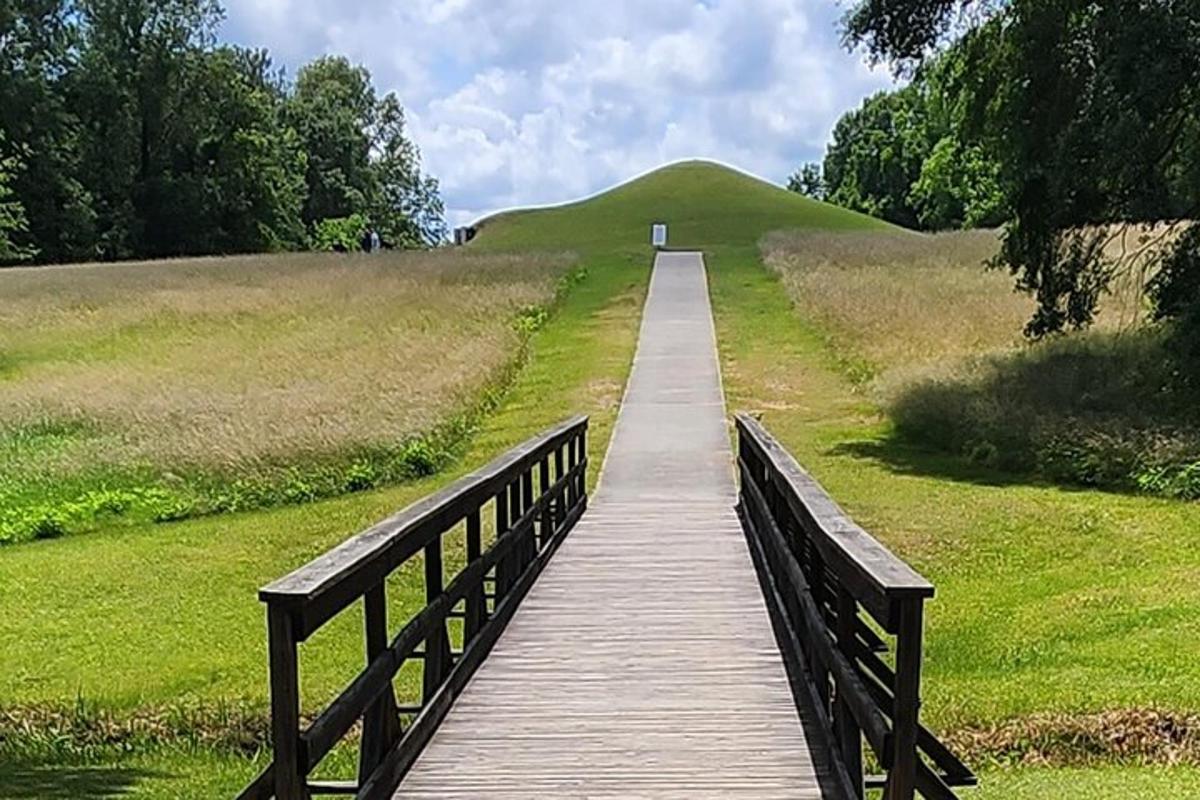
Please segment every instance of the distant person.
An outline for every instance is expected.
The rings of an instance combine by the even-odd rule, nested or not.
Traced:
[[[370,233],[371,237],[371,252],[378,252],[381,248],[381,239],[378,232],[372,229]]]
[[[373,232],[370,228],[364,229],[364,231],[360,240],[360,245],[362,252],[371,253]]]

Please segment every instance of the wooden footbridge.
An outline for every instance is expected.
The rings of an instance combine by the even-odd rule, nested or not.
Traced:
[[[952,787],[972,785],[975,777],[919,721],[923,610],[934,588],[849,519],[757,421],[738,415],[736,461],[730,449],[703,259],[696,253],[661,253],[656,260],[634,367],[593,501],[587,497],[587,419],[578,417],[553,428],[260,591],[267,606],[274,761],[241,797],[292,800],[326,793],[378,798],[859,798],[876,788],[889,800],[955,798]],[[299,643],[361,598],[365,622],[365,668],[331,705],[310,718],[300,714]],[[423,561],[427,605],[394,633],[387,619],[386,578],[414,558]],[[323,783],[309,777],[336,744],[358,736],[358,779]],[[396,698],[395,676],[409,660],[420,660],[424,680],[420,698]]]

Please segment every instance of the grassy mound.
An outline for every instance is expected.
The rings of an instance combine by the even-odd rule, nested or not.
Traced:
[[[767,232],[778,229],[863,230],[896,230],[893,226],[871,217],[807,198],[726,166],[706,161],[685,161],[663,167],[586,200],[558,206],[505,212],[478,222],[479,234],[471,246],[492,249],[523,249],[638,252],[647,253],[652,222],[666,222],[669,227],[670,248],[717,249],[752,246]]]

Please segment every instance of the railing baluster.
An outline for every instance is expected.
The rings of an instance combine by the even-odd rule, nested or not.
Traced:
[[[539,524],[538,552],[547,546],[551,539],[554,530],[553,515],[553,506],[552,499],[549,495],[551,483],[549,461],[548,457],[543,457],[539,463],[539,497],[544,502],[542,515]]]
[[[429,703],[444,680],[450,666],[450,650],[445,615],[432,621],[432,628],[425,641],[425,654],[423,672],[423,704]],[[427,604],[431,604],[442,595],[444,588],[442,549],[442,536],[437,536],[424,549],[424,566]]]
[[[510,581],[509,566],[510,559],[506,556],[500,558],[495,568],[495,574],[493,608],[497,606],[507,593]],[[508,495],[508,487],[502,487],[495,496],[495,522],[496,536],[498,537],[509,530]]]
[[[365,781],[381,762],[399,734],[399,724],[398,711],[393,689],[390,684],[367,710],[364,717],[359,759],[359,782]],[[388,636],[385,586],[382,582],[364,594],[365,647],[368,666],[387,649]]]
[[[916,776],[918,756],[916,751],[919,721],[919,692],[922,651],[923,602],[919,598],[902,602],[899,608],[899,618],[896,636],[896,682],[894,695],[892,764],[890,765],[886,800],[910,800],[915,796]]]
[[[293,616],[285,609],[270,605],[268,612],[268,638],[270,685],[275,776],[274,787],[276,800],[307,800],[308,794],[305,779],[307,773],[300,750],[298,648]]]
[[[861,731],[841,690],[835,687],[834,721],[838,746],[852,784],[851,790],[856,798],[864,798],[862,744]],[[857,664],[856,655],[857,651],[856,638],[857,603],[849,591],[839,586],[837,596],[837,645],[853,666]]]
[[[564,501],[565,493],[565,487],[556,493],[553,505],[554,509],[554,526],[557,530],[558,526],[566,516],[567,512]],[[554,477],[556,482],[562,479],[565,474],[564,455],[563,448],[560,446],[554,449],[553,457],[554,459]]]
[[[466,601],[466,615],[464,623],[464,649],[478,633],[487,617],[487,606],[484,594],[484,579],[481,578],[476,588],[473,588]],[[481,529],[481,517],[480,508],[476,507],[466,516],[466,557],[469,564],[478,560],[482,554]]]

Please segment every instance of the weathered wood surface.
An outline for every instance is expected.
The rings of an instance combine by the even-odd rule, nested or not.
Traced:
[[[739,521],[704,267],[699,254],[663,253],[657,259],[631,381],[591,508],[551,561],[396,793],[398,798],[815,798],[836,796],[825,753],[805,735],[813,721],[796,707]]]

